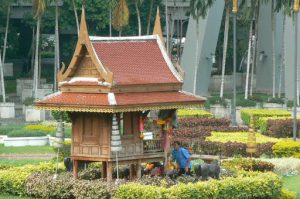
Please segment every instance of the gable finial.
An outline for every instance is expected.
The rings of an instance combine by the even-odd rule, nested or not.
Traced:
[[[159,7],[157,7],[157,11],[156,15],[154,28],[153,33],[153,35],[157,35],[159,36],[161,41],[164,43],[162,31],[160,19],[160,16]]]

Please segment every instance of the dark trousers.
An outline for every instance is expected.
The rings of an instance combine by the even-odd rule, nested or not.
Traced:
[[[185,168],[180,168],[178,175],[180,176],[183,175],[191,175],[191,168],[188,168],[188,170],[186,173]]]

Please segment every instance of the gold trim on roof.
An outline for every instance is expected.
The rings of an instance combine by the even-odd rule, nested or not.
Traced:
[[[182,109],[187,108],[200,107],[204,105],[202,104],[188,104],[186,105],[171,105],[153,106],[133,107],[123,107],[109,108],[89,107],[69,107],[49,106],[41,106],[37,105],[36,107],[41,110],[58,111],[78,112],[89,112],[108,113],[128,112],[136,112],[149,110],[153,110],[172,109]]]
[[[162,31],[160,19],[160,16],[159,7],[157,7],[157,11],[155,21],[153,33],[153,35],[157,35],[159,36],[161,41],[164,43],[164,41]]]

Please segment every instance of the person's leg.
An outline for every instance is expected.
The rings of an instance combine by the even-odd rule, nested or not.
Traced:
[[[185,175],[185,169],[184,168],[180,168],[178,175],[179,176],[183,175],[184,173]]]

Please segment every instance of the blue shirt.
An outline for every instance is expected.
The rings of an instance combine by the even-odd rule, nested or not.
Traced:
[[[181,147],[178,150],[178,152],[175,148],[172,152],[172,156],[175,161],[179,164],[179,168],[185,168],[187,164],[190,157],[190,156],[189,152],[185,149]],[[191,162],[189,165],[189,168],[191,168]]]

